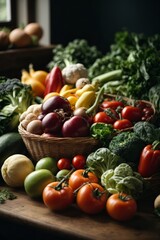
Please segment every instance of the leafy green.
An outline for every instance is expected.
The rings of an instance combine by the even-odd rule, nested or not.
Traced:
[[[58,65],[62,70],[66,65],[66,59],[68,62],[75,63],[81,63],[87,68],[88,68],[94,63],[97,58],[102,57],[102,53],[98,50],[96,46],[90,46],[86,39],[76,39],[66,44],[68,45],[64,46],[61,44],[56,45],[53,49],[53,57],[51,61],[48,65],[49,69],[51,69],[54,67],[52,66]]]
[[[134,172],[130,166],[126,163],[120,163],[115,169],[111,169],[104,172],[101,177],[101,183],[109,193],[113,194],[114,193],[120,193],[122,192],[130,195],[136,199],[137,199],[142,195],[144,188],[144,180],[138,172]]]
[[[157,84],[150,88],[149,93],[149,100],[154,106],[157,112],[160,113],[160,83],[158,84]]]
[[[100,178],[103,173],[104,172],[109,169],[113,169],[121,162],[121,158],[109,150],[108,148],[103,147],[98,149],[90,154],[89,154],[86,160],[86,164],[87,168],[88,168],[96,174],[96,176]]]
[[[150,123],[146,121],[142,121],[138,122],[134,125],[133,130],[135,134],[147,144],[151,144],[156,140],[160,140],[160,128],[158,128],[153,124]]]
[[[111,91],[112,93],[122,95],[139,99],[139,98],[148,99],[148,92],[150,88],[156,84],[160,83],[160,70],[159,66],[160,58],[160,35],[156,34],[148,37],[143,34],[139,34],[132,32],[125,31],[121,31],[116,33],[114,43],[110,47],[110,51],[95,61],[93,65],[89,69],[89,76],[91,80],[98,76],[105,73],[109,73],[110,71],[121,70],[122,72],[121,76],[113,78],[111,81],[116,81],[116,85],[111,86],[111,85],[105,88],[107,93]]]
[[[18,197],[9,190],[9,189],[4,188],[0,190],[0,204],[6,203],[4,202],[7,200],[12,200],[17,198]]]
[[[17,130],[17,129],[19,122],[19,118],[22,112],[23,113],[33,102],[33,98],[31,86],[22,84],[20,80],[15,78],[14,79],[10,79],[2,76],[1,78],[0,76],[0,135],[10,131]]]
[[[135,166],[136,168],[137,162],[138,164],[140,154],[145,145],[145,142],[140,138],[136,135],[136,133],[129,131],[123,131],[125,132],[121,132],[117,135],[112,138],[109,144],[109,149],[114,153],[120,156],[124,161],[125,162],[133,164],[133,166]]]
[[[112,138],[114,134],[115,130],[113,129],[113,125],[99,122],[100,123],[93,123],[90,128],[90,135],[95,138],[99,140],[102,146],[108,146],[109,142]]]

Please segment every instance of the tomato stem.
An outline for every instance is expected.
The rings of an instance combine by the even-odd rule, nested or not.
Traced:
[[[83,184],[79,186],[75,191],[74,189],[74,195],[76,195],[80,188],[89,183],[90,182],[84,182]]]
[[[133,196],[127,195],[125,195],[122,193],[119,194],[119,199],[123,201],[127,201],[133,198],[131,197]]]
[[[53,188],[57,190],[58,190],[62,189],[62,184],[67,180],[68,180],[69,177],[75,170],[73,167],[60,181],[56,186],[56,187]]]

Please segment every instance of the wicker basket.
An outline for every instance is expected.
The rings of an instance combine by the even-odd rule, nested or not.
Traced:
[[[147,183],[149,188],[151,189],[152,193],[156,194],[160,194],[160,172],[159,172],[155,174],[150,177],[146,178],[145,179],[146,183]]]
[[[137,98],[137,100],[129,98],[124,96],[109,94],[105,94],[104,97],[105,98],[107,99],[108,98],[112,100],[118,100],[122,101],[121,100],[125,102],[126,104],[124,105],[129,105],[134,106],[136,102],[141,101],[141,102],[146,104],[146,106],[151,107],[153,110],[153,114],[147,119],[146,120],[146,121],[154,124],[154,123],[156,120],[156,111],[155,107],[151,102],[144,100],[138,100]],[[133,127],[126,129],[125,128],[125,132],[127,130],[133,129]]]
[[[42,158],[47,156],[52,157],[56,157],[54,158],[58,159],[62,157],[66,157],[70,158],[74,156],[74,155],[81,154],[87,155],[96,149],[97,149],[98,145],[98,141],[96,139],[89,137],[66,138],[50,137],[46,137],[33,134],[32,134],[28,132],[23,128],[21,124],[19,124],[18,130],[25,144],[27,149],[33,160],[37,162],[38,161]]]

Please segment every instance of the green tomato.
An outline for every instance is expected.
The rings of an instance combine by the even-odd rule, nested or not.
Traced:
[[[59,181],[65,177],[70,171],[71,170],[65,169],[61,169],[63,170],[59,170],[56,175],[56,179]]]
[[[36,163],[35,170],[43,169],[47,169],[51,171],[53,174],[54,176],[58,171],[57,162],[54,158],[50,157],[45,157],[43,158],[42,158]]]
[[[32,172],[28,175],[27,176],[24,181],[24,188],[26,193],[32,198],[37,198],[42,197],[42,193],[44,188],[50,183],[56,180],[53,174],[49,170],[45,169],[41,169]]]

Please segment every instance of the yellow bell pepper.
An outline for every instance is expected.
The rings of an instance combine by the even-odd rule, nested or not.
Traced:
[[[36,71],[34,70],[32,65],[29,65],[29,71],[25,70],[24,68],[21,73],[22,73],[21,78],[21,82],[25,84],[31,85],[33,93],[34,97],[35,96],[43,97],[44,96],[45,86],[45,80],[48,74],[46,71],[40,70]]]

